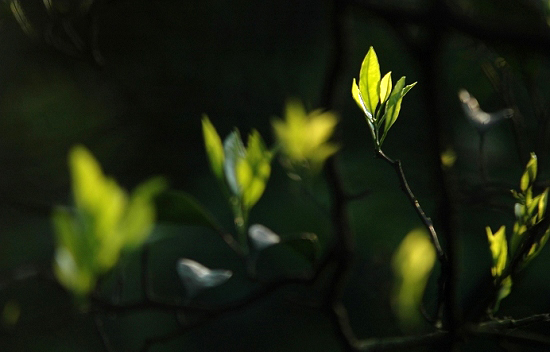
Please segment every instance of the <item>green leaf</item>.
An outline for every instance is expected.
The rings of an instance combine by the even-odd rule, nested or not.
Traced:
[[[359,88],[360,92],[365,104],[365,106],[370,113],[374,116],[379,99],[380,83],[380,68],[376,53],[373,47],[370,48],[363,61],[360,69]]]
[[[396,84],[388,101],[385,114],[382,120],[385,120],[384,132],[380,142],[382,144],[389,130],[393,125],[397,119],[400,112],[402,100],[405,95],[416,85],[416,82],[401,88],[405,82],[405,77],[402,77]]]
[[[541,234],[534,233],[535,238],[535,243],[531,247],[529,251],[524,259],[521,264],[522,269],[526,267],[532,259],[533,260],[536,256],[538,256],[548,240],[550,236],[550,228],[547,228],[545,232]],[[535,227],[532,228],[535,230]]]
[[[381,79],[380,84],[380,104],[383,104],[389,97],[392,90],[392,86],[391,71],[390,71]]]
[[[527,190],[532,184],[535,181],[537,173],[537,158],[535,153],[531,153],[531,157],[529,161],[526,166],[525,172],[522,176],[520,183],[520,188],[522,192],[526,192]]]
[[[205,208],[192,196],[182,191],[167,191],[156,197],[157,217],[159,222],[168,222],[186,225],[197,226],[201,226],[213,229],[215,231],[220,231],[221,227],[211,213]]]
[[[97,245],[91,236],[81,236],[80,229],[75,221],[75,215],[69,208],[61,207],[55,207],[52,218],[54,228],[56,235],[57,245],[53,267],[55,276],[62,285],[73,292],[78,295],[83,295],[89,292],[95,284],[97,276],[93,273],[95,265],[95,256]]]
[[[127,248],[133,248],[142,244],[150,234],[156,220],[156,210],[154,200],[159,194],[167,188],[167,183],[163,178],[157,177],[144,182],[136,187],[131,196],[128,205],[125,216],[121,225],[121,233],[124,237],[124,246]]]
[[[499,308],[500,304],[501,301],[511,293],[512,283],[512,281],[511,276],[507,276],[506,278],[501,281],[500,287],[497,295],[495,304],[492,310],[494,314]]]
[[[491,270],[492,276],[496,278],[500,277],[506,266],[507,261],[508,249],[507,242],[505,234],[505,226],[501,226],[497,232],[493,234],[490,227],[486,226],[486,231],[488,239],[490,246],[490,250],[492,255],[493,263]]]
[[[234,130],[224,141],[224,153],[225,151],[224,169],[225,177],[228,185],[233,194],[241,198],[242,192],[239,186],[236,176],[236,165],[240,160],[245,158],[246,154],[246,150],[243,144],[240,134],[238,130]]]
[[[403,97],[418,83],[416,82],[413,83],[404,87],[402,93],[402,97]]]
[[[75,221],[73,212],[69,208],[63,207],[56,207],[53,212],[52,217],[53,226],[55,231],[57,245],[63,247],[81,262],[86,263],[91,267],[93,258],[92,253],[93,251],[88,250],[85,242],[87,238],[79,235],[79,229]],[[85,221],[85,218],[80,220]]]
[[[260,198],[264,191],[271,172],[271,160],[272,154],[266,147],[260,135],[257,130],[253,130],[249,136],[245,156],[237,161],[235,167],[235,171],[238,187],[241,191],[242,203],[247,210],[253,207]]]
[[[538,218],[540,221],[543,217],[546,211],[548,198],[549,188],[546,188],[544,192],[540,195],[540,198],[538,204]]]
[[[364,100],[357,84],[355,79],[354,77],[352,84],[352,96],[358,106],[364,113],[366,118],[369,125],[373,125],[374,121],[374,117],[372,113],[368,110],[365,104]]]
[[[402,92],[405,85],[405,78],[403,75],[396,83],[391,93],[389,98],[386,103],[386,106],[384,115],[380,121],[378,127],[380,127],[380,125],[383,121],[385,124],[384,131],[381,139],[381,143],[383,142],[389,130],[393,124],[396,120],[400,111],[401,104],[402,98]]]
[[[153,198],[167,186],[162,178],[156,178],[140,184],[130,196],[117,184],[115,180],[104,175],[99,164],[88,150],[82,146],[76,146],[69,152],[69,164],[71,175],[75,209],[56,207],[52,218],[57,241],[54,268],[55,274],[61,284],[79,296],[87,294],[96,285],[97,279],[115,266],[123,250],[134,248],[143,243],[153,228],[156,215]]]
[[[320,247],[319,243],[318,238],[315,234],[311,233],[304,233],[297,236],[284,239],[281,243],[294,251],[298,254],[304,257],[308,262],[313,263],[317,260],[320,252]]]
[[[224,155],[224,149],[220,138],[217,132],[207,116],[208,115],[203,115],[202,122],[202,126],[203,134],[206,150],[209,160],[211,169],[219,181],[223,184],[224,182],[224,177],[223,168],[225,156]]]

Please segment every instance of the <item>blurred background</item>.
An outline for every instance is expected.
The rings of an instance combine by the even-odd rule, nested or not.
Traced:
[[[383,146],[388,157],[401,159],[412,189],[443,237],[451,233],[457,245],[459,311],[468,304],[468,296],[491,267],[485,227],[513,226],[513,200],[508,190],[517,186],[530,152],[538,152],[540,189],[549,183],[549,117],[550,39],[548,2],[535,0],[385,1],[352,0],[348,1],[140,0],[5,0],[0,3],[0,308],[0,351],[96,351],[107,350],[96,328],[98,315],[113,351],[139,351],[147,339],[176,331],[179,323],[173,314],[154,310],[93,314],[79,311],[70,295],[48,280],[55,246],[50,217],[53,206],[71,203],[67,153],[74,144],[85,144],[97,158],[106,172],[128,191],[150,176],[161,175],[169,180],[171,188],[188,192],[201,201],[228,230],[232,228],[231,213],[209,169],[204,150],[200,120],[206,112],[222,137],[237,126],[244,135],[256,127],[269,145],[274,144],[270,121],[281,116],[287,99],[300,98],[309,110],[329,107],[341,117],[336,138],[342,148],[337,158],[346,189],[352,193],[370,190],[366,197],[351,203],[350,214],[359,252],[344,298],[355,333],[361,338],[403,335],[390,304],[392,285],[391,257],[406,234],[422,224],[400,189],[392,168],[375,158],[368,126],[350,94],[352,78],[357,78],[362,60],[371,45],[376,49],[383,74],[392,70],[394,79],[406,75],[408,83],[419,82],[404,100],[401,114]],[[288,286],[238,311],[226,314],[177,337],[151,345],[149,351],[341,351],[328,318],[317,310],[319,287]],[[151,288],[158,296],[180,298],[184,292],[174,265],[179,258],[192,258],[211,268],[226,268],[236,272],[230,283],[200,295],[197,302],[216,305],[246,296],[253,285],[246,280],[240,260],[209,230],[161,222],[154,231],[150,253]],[[323,176],[312,183],[308,194],[276,161],[265,194],[251,213],[251,223],[260,223],[283,235],[302,232],[316,233],[323,248],[331,241],[331,224],[326,212],[329,198]],[[549,251],[546,247],[521,277],[510,296],[502,302],[499,315],[519,317],[550,311]],[[481,157],[479,151],[480,133],[462,112],[457,93],[466,88],[488,113],[512,107],[515,116],[487,130]],[[260,274],[267,278],[308,268],[308,262],[293,254],[275,248],[267,250],[258,262]],[[139,301],[139,254],[129,255],[119,269],[125,283],[116,289],[124,301]],[[429,282],[425,298],[426,309],[433,311],[438,267]],[[468,341],[463,350],[489,350],[498,346],[494,341]],[[504,350],[531,350],[525,346],[507,343]],[[443,168],[439,157],[443,153],[453,161]],[[482,157],[488,177],[484,179],[478,164]],[[329,83],[333,88],[329,104],[324,96]],[[538,332],[550,333],[548,324],[534,327]],[[429,331],[429,324],[418,325],[414,331]]]

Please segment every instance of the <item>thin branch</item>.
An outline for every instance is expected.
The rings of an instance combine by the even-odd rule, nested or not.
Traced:
[[[252,294],[242,299],[223,306],[215,307],[206,306],[204,307],[195,306],[173,305],[169,307],[162,305],[158,305],[158,302],[150,302],[139,305],[124,307],[108,307],[124,311],[129,308],[132,310],[137,309],[148,309],[152,307],[170,312],[179,311],[193,313],[200,313],[204,314],[195,321],[182,326],[169,333],[163,335],[150,338],[145,341],[142,347],[141,351],[147,351],[154,345],[172,340],[182,336],[190,331],[224,315],[249,307],[257,301],[273,293],[278,289],[289,285],[296,284],[313,283],[313,279],[317,276],[305,277],[296,276],[298,277],[282,279],[265,286]]]
[[[191,313],[220,313],[235,310],[254,302],[274,292],[278,289],[293,284],[312,284],[317,275],[298,275],[293,277],[286,277],[271,282],[263,286],[251,294],[239,300],[218,306],[207,306],[186,304],[176,300],[170,301],[169,300],[163,301],[150,297],[150,301],[142,301],[131,303],[119,304],[107,301],[97,296],[89,297],[95,308],[121,314],[147,310],[154,310],[163,311],[171,313],[174,311],[181,311]]]
[[[451,293],[447,292],[451,289],[448,284],[451,279],[450,270],[450,264],[448,258],[442,248],[436,231],[430,218],[426,215],[417,199],[412,192],[404,174],[400,160],[393,160],[384,154],[382,150],[378,149],[376,152],[376,156],[384,160],[394,168],[395,172],[399,179],[401,189],[406,195],[412,205],[429,233],[431,241],[436,251],[437,257],[441,265],[441,272],[438,281],[437,317],[434,321],[437,328],[440,328],[442,324],[441,320],[443,313],[444,304],[447,303],[447,307],[449,307],[454,303],[450,302],[445,302]]]
[[[379,351],[403,351],[403,350],[417,347],[443,344],[450,338],[450,334],[445,331],[439,331],[422,335],[418,335],[399,337],[394,337],[378,339],[370,339],[358,342],[357,350],[370,352]]]
[[[434,227],[431,219],[426,215],[417,199],[412,192],[404,174],[400,160],[394,160],[385,155],[382,150],[376,150],[376,156],[384,160],[393,167],[399,179],[401,188],[406,195],[412,205],[429,233],[431,241],[436,251],[438,259],[444,267],[447,263],[447,258],[442,248],[437,234]]]
[[[546,313],[544,314],[538,314],[530,316],[525,318],[517,319],[499,319],[481,323],[477,327],[477,331],[488,330],[498,331],[502,331],[508,329],[518,328],[527,326],[535,323],[546,322],[550,322],[550,313]]]
[[[512,342],[519,343],[523,345],[529,345],[540,348],[548,349],[550,346],[550,338],[547,336],[528,332],[516,329],[538,323],[550,321],[550,314],[539,314],[524,318],[515,320],[513,319],[508,319],[491,321],[467,327],[467,332],[470,334],[495,338],[501,340],[506,340]]]

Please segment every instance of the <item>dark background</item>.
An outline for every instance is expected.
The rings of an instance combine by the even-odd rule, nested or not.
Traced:
[[[271,146],[271,118],[281,116],[286,99],[299,97],[309,109],[326,107],[323,95],[336,53],[341,54],[330,105],[341,117],[336,139],[343,145],[337,160],[349,192],[372,191],[367,197],[351,204],[351,219],[360,252],[344,298],[355,332],[360,338],[402,335],[390,308],[391,256],[406,232],[422,225],[402,192],[390,167],[374,157],[368,127],[350,95],[351,80],[358,77],[360,64],[370,45],[376,49],[383,74],[391,69],[394,81],[405,74],[408,83],[419,82],[404,100],[401,114],[383,146],[389,157],[401,159],[413,191],[437,227],[451,217],[458,246],[460,304],[491,266],[484,226],[513,225],[513,201],[506,190],[517,185],[530,151],[538,151],[541,182],[548,179],[548,113],[550,36],[542,1],[449,1],[443,10],[438,1],[355,2],[206,0],[200,1],[96,1],[90,18],[71,7],[49,15],[40,0],[25,0],[22,6],[34,32],[25,34],[6,2],[1,3],[0,54],[0,308],[13,303],[20,309],[20,318],[12,325],[5,316],[0,331],[0,351],[104,351],[93,316],[79,311],[72,298],[40,273],[50,271],[55,245],[50,220],[51,209],[57,204],[71,204],[66,156],[71,146],[81,142],[93,152],[108,175],[113,175],[126,190],[154,175],[165,175],[173,189],[185,190],[201,200],[228,230],[231,226],[230,212],[209,171],[202,140],[200,117],[206,112],[223,138],[235,125],[244,134],[256,127]],[[319,289],[290,286],[238,311],[223,316],[164,343],[155,344],[150,351],[340,351],[328,319],[314,307]],[[210,267],[232,269],[236,274],[229,283],[202,295],[198,301],[213,305],[246,296],[252,286],[247,282],[239,261],[214,234],[205,229],[160,223],[155,231],[150,254],[153,292],[164,297],[182,297],[184,292],[174,267],[178,258],[192,258]],[[313,184],[313,197],[304,194],[297,183],[290,181],[276,162],[265,194],[251,213],[251,223],[262,223],[280,234],[316,232],[323,247],[330,241],[331,225],[323,206],[329,198],[322,177]],[[98,314],[115,350],[138,351],[145,339],[174,331],[178,327],[173,314],[149,310],[119,314]],[[545,248],[502,303],[500,315],[520,317],[550,311],[549,252]],[[467,88],[488,112],[511,106],[522,114],[488,131],[484,154],[493,188],[482,187],[478,166],[478,134],[462,114],[457,96],[459,88]],[[272,248],[260,259],[260,272],[267,277],[308,267],[300,257]],[[128,301],[139,299],[139,257],[131,254],[119,270],[125,278],[121,296]],[[454,168],[445,174],[450,185],[442,183],[438,156],[444,148],[452,148],[458,157]],[[79,50],[63,28],[63,21],[71,23],[85,45]],[[452,213],[439,207],[444,185],[452,189]],[[483,68],[492,67],[503,83],[500,91],[493,86]],[[470,341],[463,350],[494,348],[493,342]],[[435,274],[426,296],[427,309],[434,308]],[[336,43],[333,28],[336,13],[342,34]],[[93,20],[97,29],[97,48],[92,47]],[[524,350],[509,343],[508,350]],[[508,64],[498,68],[499,57]]]

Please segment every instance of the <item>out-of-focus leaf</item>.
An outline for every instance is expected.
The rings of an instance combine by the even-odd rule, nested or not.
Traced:
[[[298,254],[304,257],[308,262],[313,263],[317,260],[320,252],[320,247],[317,235],[310,233],[304,233],[293,237],[285,238],[281,243],[294,251]]]
[[[327,111],[316,110],[308,114],[305,110],[303,106],[299,101],[292,100],[287,103],[285,113],[285,121],[276,119],[272,121],[273,128],[278,141],[282,148],[282,152],[289,160],[292,166],[297,168],[301,167],[308,168],[314,173],[320,171],[324,161],[338,150],[338,146],[328,142],[332,135],[338,120],[334,113]]]
[[[376,53],[373,47],[370,47],[361,65],[359,81],[359,89],[367,109],[374,117],[377,104],[378,106],[380,87],[380,68]]]
[[[28,19],[19,0],[11,0],[10,4],[10,8],[13,14],[13,15],[23,31],[29,36],[34,36],[35,32],[34,27]]]
[[[440,156],[441,164],[443,169],[451,169],[454,165],[457,159],[457,155],[455,151],[451,148],[449,147],[444,151],[442,152]]]
[[[125,236],[124,240],[126,248],[131,248],[139,245],[143,243],[153,228],[157,216],[154,201],[157,196],[167,188],[167,182],[162,178],[158,177],[149,180],[137,186],[133,192],[128,203],[125,215],[121,224],[121,233]]]
[[[2,311],[2,324],[5,326],[13,326],[17,324],[21,315],[21,308],[18,302],[14,300],[10,300],[6,302]]]
[[[187,293],[188,298],[194,297],[202,291],[206,289],[221,285],[230,279],[232,275],[232,271],[221,269],[210,269],[195,261],[188,259],[180,259],[177,264],[177,271],[183,283]]]
[[[167,186],[160,177],[144,183],[137,187],[130,197],[114,180],[104,175],[99,164],[88,150],[82,146],[75,146],[69,154],[69,166],[72,178],[72,186],[75,205],[74,211],[61,207],[56,208],[52,217],[56,238],[56,250],[54,266],[54,272],[60,283],[78,296],[83,297],[93,289],[99,277],[111,269],[118,261],[123,250],[134,248],[143,243],[151,231],[155,220],[155,209],[153,205],[153,198]]]
[[[411,329],[415,327],[421,319],[419,309],[427,282],[436,260],[436,254],[433,246],[425,229],[416,229],[407,234],[399,246],[392,259],[392,267],[395,278],[392,296],[392,305],[402,327],[406,329]]]
[[[236,195],[240,198],[242,194],[242,190],[240,189],[236,175],[236,166],[239,161],[245,158],[246,150],[243,144],[240,134],[238,130],[234,130],[224,141],[224,154],[225,152],[224,169],[225,177],[228,184],[232,193]]]
[[[92,290],[96,283],[97,277],[93,271],[89,268],[84,266],[79,267],[73,254],[66,248],[62,247],[58,247],[56,251],[54,265],[54,274],[61,284],[78,296],[85,295]]]
[[[254,224],[249,227],[248,234],[252,244],[257,251],[261,250],[269,247],[273,245],[278,244],[281,240],[279,236],[268,228],[260,224]]]
[[[187,225],[208,227],[216,231],[220,230],[220,226],[212,214],[205,208],[192,196],[182,191],[167,191],[157,196],[156,201],[157,213],[158,221],[163,222],[169,222]]]
[[[202,119],[202,128],[204,141],[207,155],[209,159],[211,169],[214,174],[221,184],[224,184],[224,171],[223,171],[225,155],[224,154],[224,148],[221,139],[218,134],[214,127],[206,115],[204,115]]]
[[[500,285],[496,299],[495,304],[492,310],[494,314],[499,308],[500,304],[500,303],[503,299],[507,297],[511,292],[512,286],[512,281],[511,276],[508,276],[504,279],[503,279]]]

